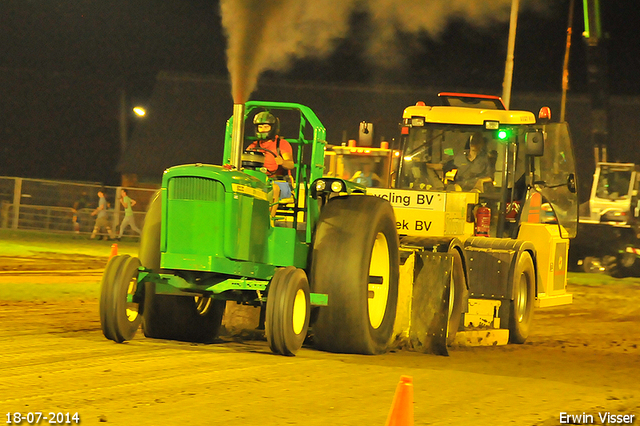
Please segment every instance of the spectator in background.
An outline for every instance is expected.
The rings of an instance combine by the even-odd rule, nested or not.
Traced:
[[[90,214],[93,216],[97,216],[96,219],[93,231],[90,238],[94,239],[98,233],[101,233],[103,227],[105,228],[108,234],[106,235],[101,234],[101,238],[106,239],[113,239],[113,236],[111,228],[109,224],[109,220],[107,211],[108,205],[105,197],[103,192],[99,190],[98,194],[99,200],[98,207]]]
[[[116,238],[119,240],[121,239],[125,230],[127,226],[130,226],[133,230],[139,234],[141,233],[140,229],[136,226],[133,212],[132,208],[137,202],[129,197],[128,197],[125,189],[121,189],[121,199],[120,201],[125,210],[125,216],[120,226],[119,236]]]
[[[80,226],[79,211],[86,206],[86,195],[88,194],[84,190],[81,195],[80,199],[75,202],[72,208],[72,221],[73,229],[75,233],[80,233]]]

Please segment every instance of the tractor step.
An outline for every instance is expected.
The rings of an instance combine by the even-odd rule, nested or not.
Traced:
[[[539,293],[535,301],[535,307],[540,308],[556,306],[571,304],[573,295],[571,293],[567,293],[558,295],[548,296],[543,293]]]

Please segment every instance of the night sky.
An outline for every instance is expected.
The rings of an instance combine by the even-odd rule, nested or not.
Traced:
[[[120,90],[125,89],[132,103],[142,101],[150,95],[156,74],[162,70],[228,76],[225,50],[226,40],[222,27],[218,2],[205,0],[112,2],[92,0],[61,1],[25,0],[3,0],[0,5],[0,176],[12,176],[83,180],[117,184],[119,180],[114,170],[119,154],[118,100]],[[508,21],[491,21],[480,26],[471,24],[462,17],[451,18],[438,36],[403,31],[402,23],[396,24],[397,34],[393,47],[396,61],[385,66],[367,55],[367,43],[380,29],[374,25],[370,13],[359,11],[349,16],[346,35],[335,42],[327,57],[296,59],[287,71],[266,71],[260,79],[366,85],[378,84],[475,89],[501,95],[508,30]],[[535,12],[522,0],[516,47],[513,90],[521,92],[560,92],[569,0],[537,0]],[[634,1],[602,1],[603,28],[607,34],[609,84],[612,95],[640,95],[640,45],[637,38],[637,25],[640,15]],[[588,91],[581,0],[576,0],[570,74],[571,94]],[[283,30],[295,23],[282,22]]]

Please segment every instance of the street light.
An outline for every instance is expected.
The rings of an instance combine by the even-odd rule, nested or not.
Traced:
[[[137,106],[133,108],[133,112],[138,116],[140,117],[144,117],[146,114],[146,110],[144,107],[140,106]]]

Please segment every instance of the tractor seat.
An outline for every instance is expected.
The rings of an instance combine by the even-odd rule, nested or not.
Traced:
[[[275,216],[273,219],[273,225],[277,227],[282,227],[293,228],[293,219],[296,212],[295,205],[296,207],[296,200],[294,196],[279,200]],[[302,211],[298,211],[297,231],[306,230],[306,224],[304,221],[304,215]]]

